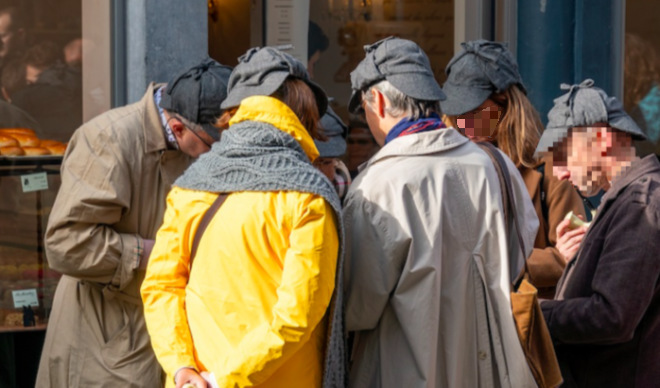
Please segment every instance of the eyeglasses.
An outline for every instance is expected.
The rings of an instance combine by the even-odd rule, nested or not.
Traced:
[[[181,122],[184,126],[187,129],[204,144],[210,149],[212,146],[212,144],[210,144],[200,136],[197,132],[197,130],[204,130],[197,124],[195,124],[190,122],[184,118],[178,115],[174,115],[168,119],[167,123],[169,126],[169,121],[173,119],[175,119]]]

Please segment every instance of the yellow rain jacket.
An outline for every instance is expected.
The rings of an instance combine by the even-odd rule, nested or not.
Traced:
[[[220,387],[317,387],[321,385],[326,328],[325,315],[333,293],[338,250],[337,221],[331,206],[319,195],[299,192],[238,192],[230,194],[209,225],[201,240],[191,272],[188,267],[192,242],[201,218],[218,194],[174,187],[168,196],[164,222],[158,233],[141,290],[148,329],[157,358],[168,375],[167,384],[173,386],[173,374],[181,367],[192,366],[201,371],[213,372]],[[230,124],[246,120],[267,122],[293,136],[312,160],[319,156],[313,141],[292,111],[276,99],[258,96],[244,100]]]

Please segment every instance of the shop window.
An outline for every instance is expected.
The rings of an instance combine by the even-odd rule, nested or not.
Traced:
[[[454,54],[454,0],[332,0],[303,2],[290,0],[275,0],[229,1],[209,0],[209,54],[223,64],[236,65],[236,58],[252,46],[263,46],[268,42],[287,43],[268,36],[273,30],[268,27],[274,23],[273,18],[281,18],[280,24],[291,23],[287,28],[300,28],[301,15],[308,15],[307,39],[302,41],[304,58],[297,58],[308,64],[308,69],[314,80],[322,86],[331,99],[331,106],[344,120],[356,133],[348,152],[355,148],[356,155],[346,155],[346,162],[353,166],[363,159],[371,156],[377,148],[371,140],[363,139],[370,136],[362,118],[349,114],[346,107],[351,93],[350,82],[350,73],[364,57],[363,46],[392,35],[412,40],[419,44],[428,55],[437,80],[441,85],[445,79],[444,68]],[[292,34],[294,40],[300,38]]]
[[[60,275],[48,268],[43,246],[43,237],[51,207],[60,184],[59,167],[69,138],[82,121],[82,5],[80,0],[22,0],[18,1],[0,1],[0,244],[0,333],[41,330],[46,328],[54,292]]]
[[[638,142],[637,147],[639,152],[643,155],[654,153],[660,154],[660,4],[656,2],[640,0],[627,0],[626,5],[626,22],[624,66],[624,105],[626,110],[649,137],[649,142]]]

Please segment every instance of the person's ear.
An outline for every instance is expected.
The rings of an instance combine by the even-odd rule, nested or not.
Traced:
[[[371,89],[371,90],[374,103],[374,108],[376,113],[379,117],[383,118],[385,117],[386,107],[386,99],[384,95],[379,91],[374,88]]]
[[[174,118],[175,119],[170,119],[169,124],[171,129],[177,140],[182,138],[184,132],[186,128],[185,127],[178,119]]]

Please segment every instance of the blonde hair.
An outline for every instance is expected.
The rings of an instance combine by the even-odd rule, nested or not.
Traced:
[[[543,125],[537,112],[527,97],[517,85],[512,85],[503,92],[492,94],[489,98],[503,108],[502,116],[497,126],[495,136],[498,148],[508,155],[517,167],[523,166],[529,168],[533,168],[538,164],[538,160],[534,157],[535,150],[539,142]]]

